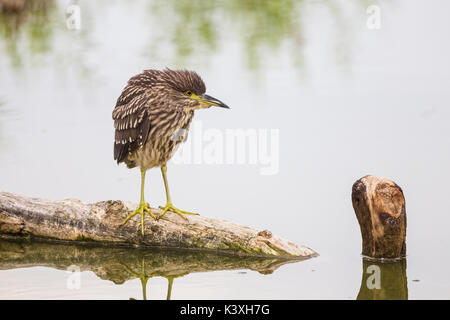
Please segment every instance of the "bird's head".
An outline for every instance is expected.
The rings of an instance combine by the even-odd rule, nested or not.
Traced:
[[[209,108],[212,106],[220,107],[230,109],[227,105],[220,100],[206,94],[206,87],[201,77],[196,72],[185,70],[177,70],[165,69],[161,75],[165,82],[169,87],[171,98],[179,104],[183,105],[188,110],[204,109]]]

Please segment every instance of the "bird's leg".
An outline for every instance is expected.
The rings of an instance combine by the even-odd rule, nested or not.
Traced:
[[[163,207],[159,207],[164,210],[163,211],[159,216],[160,219],[167,211],[171,211],[177,214],[183,218],[183,219],[187,220],[187,218],[183,215],[185,214],[198,215],[197,213],[188,212],[188,211],[181,210],[173,206],[171,199],[170,194],[167,178],[167,168],[165,164],[161,166],[161,170],[163,177],[166,193],[167,202],[165,206]]]
[[[182,274],[176,275],[162,275],[164,274],[160,275],[168,280],[168,289],[166,299],[169,300],[171,299],[171,296],[173,284],[174,279],[177,278],[182,277],[188,274],[190,272],[187,272]]]
[[[143,236],[144,234],[144,219],[145,213],[148,213],[152,218],[157,219],[155,215],[151,212],[149,204],[144,201],[144,187],[146,170],[142,169],[141,170],[141,193],[140,202],[138,208],[132,213],[123,221],[122,226],[126,224],[129,220],[137,214],[141,214],[141,229]]]

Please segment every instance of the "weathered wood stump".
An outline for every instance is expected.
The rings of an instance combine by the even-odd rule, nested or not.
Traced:
[[[0,239],[19,238],[23,237],[54,242],[71,242],[112,246],[168,247],[175,248],[217,251],[234,254],[298,259],[314,257],[318,254],[308,247],[296,245],[292,242],[279,237],[266,230],[262,230],[240,225],[219,219],[202,216],[189,216],[188,222],[174,213],[168,213],[158,221],[146,216],[145,235],[141,235],[139,217],[130,220],[125,226],[121,226],[122,221],[136,208],[136,204],[128,203],[121,201],[106,201],[90,204],[74,199],[61,200],[59,201],[27,197],[0,191]],[[156,213],[161,212],[160,208],[155,210]]]
[[[352,191],[352,203],[361,229],[362,239],[362,254],[369,257],[376,258],[385,258],[394,259],[406,256],[406,218],[405,201],[402,189],[395,183],[389,179],[368,175],[356,181],[353,186]]]

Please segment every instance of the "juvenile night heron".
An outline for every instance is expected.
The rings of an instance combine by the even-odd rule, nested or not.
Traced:
[[[197,73],[185,70],[174,70],[166,69],[162,71],[156,70],[147,70],[131,78],[118,99],[112,114],[115,130],[114,158],[118,163],[125,162],[128,168],[140,167],[141,173],[141,194],[138,208],[123,221],[122,226],[137,214],[141,214],[141,230],[144,235],[144,217],[147,212],[152,218],[157,219],[149,205],[144,199],[144,190],[145,174],[148,169],[155,167],[161,167],[166,192],[167,204],[163,207],[159,207],[164,211],[159,215],[159,219],[168,211],[174,212],[187,220],[184,214],[197,214],[176,208],[173,204],[170,195],[167,178],[167,162],[173,155],[177,147],[185,138],[195,110],[208,108],[212,106],[230,108],[219,100],[205,94],[206,88],[204,82]]]

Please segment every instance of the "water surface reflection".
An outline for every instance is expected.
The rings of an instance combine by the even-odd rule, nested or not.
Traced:
[[[0,270],[6,270],[41,266],[61,270],[93,271],[100,279],[109,280],[118,285],[134,279],[140,279],[142,286],[142,299],[147,300],[147,283],[149,279],[156,277],[162,277],[168,280],[167,300],[171,298],[173,282],[175,278],[184,277],[191,273],[198,273],[225,270],[238,270],[247,269],[259,272],[261,274],[271,274],[281,266],[288,263],[298,262],[300,260],[282,260],[274,258],[248,257],[196,251],[189,251],[154,249],[141,249],[119,248],[40,243],[34,242],[21,242],[2,240],[0,244]]]
[[[363,258],[362,261],[362,276],[360,290],[357,299],[360,300],[408,300],[408,294],[407,277],[406,268],[407,262],[405,258],[398,261],[384,262],[374,261]]]
[[[5,41],[5,50],[10,59],[13,66],[18,67],[22,64],[22,56],[21,52],[29,52],[32,54],[44,54],[49,52],[52,46],[53,34],[56,25],[55,4],[53,0],[0,0],[0,35]],[[20,41],[22,37],[24,41],[21,47]]]
[[[311,15],[327,16],[336,34],[332,45],[337,62],[346,63],[350,60],[352,36],[349,16],[366,11],[367,1],[360,0],[346,3],[327,1],[318,1],[318,7],[305,0],[284,0],[280,1],[262,0],[241,0],[206,2],[199,0],[157,0],[130,4],[126,2],[112,4],[107,1],[97,1],[91,4],[87,1],[65,2],[49,0],[0,0],[0,37],[5,40],[5,50],[14,67],[21,67],[26,54],[36,56],[44,53],[56,59],[57,47],[62,45],[74,50],[91,50],[90,41],[86,41],[86,37],[94,38],[99,26],[109,8],[122,7],[123,14],[133,14],[126,9],[139,5],[148,17],[142,29],[146,32],[133,33],[129,35],[139,38],[139,42],[145,44],[136,55],[141,54],[153,60],[172,60],[171,64],[180,66],[208,62],[213,55],[219,53],[232,39],[242,52],[247,67],[251,70],[263,69],[266,59],[275,54],[287,54],[293,67],[303,68],[305,64],[304,52],[306,39],[305,33],[307,28],[306,22]],[[66,7],[71,4],[80,5],[82,26],[80,33],[67,30],[64,14]],[[120,32],[133,32],[127,29]],[[114,32],[115,28],[110,28],[110,32]],[[77,62],[83,64],[81,60]]]

